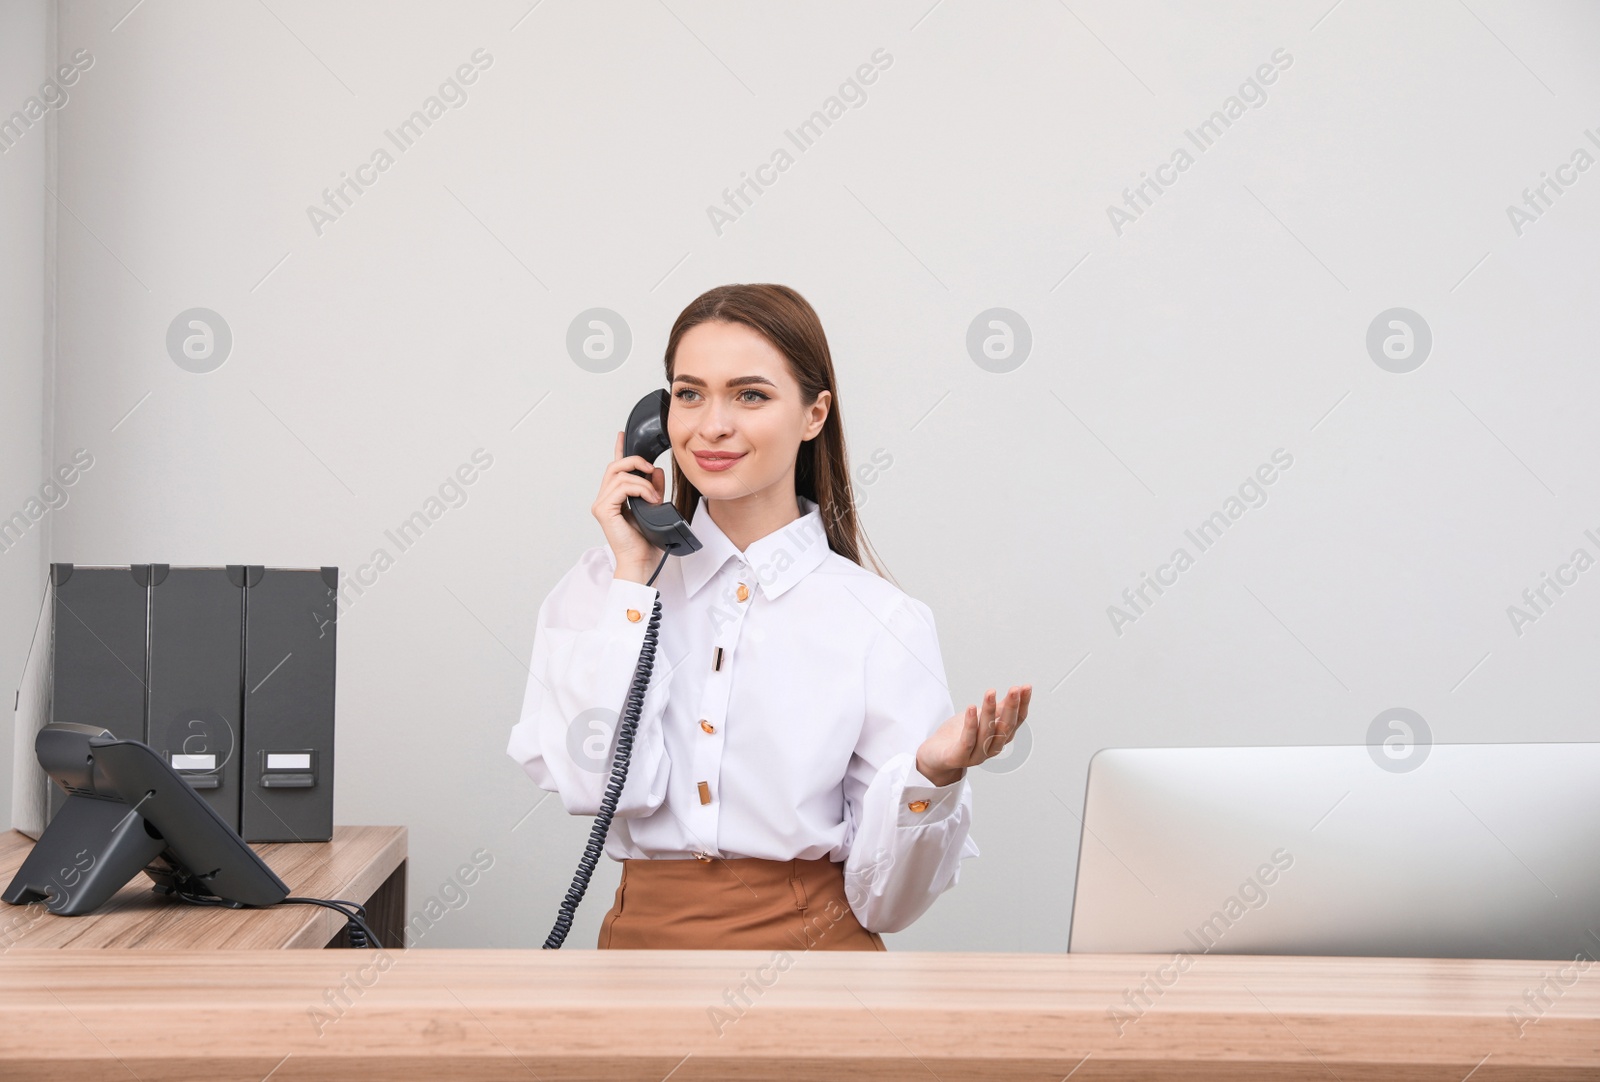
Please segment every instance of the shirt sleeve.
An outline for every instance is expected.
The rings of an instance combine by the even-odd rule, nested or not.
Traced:
[[[549,594],[539,609],[521,717],[512,730],[507,751],[542,789],[559,793],[568,814],[596,816],[610,779],[615,743],[658,592],[654,587],[614,578],[615,558],[606,544],[588,549]],[[618,818],[644,817],[659,809],[665,798],[669,767],[662,722],[671,676],[670,667],[658,650],[633,740],[628,774],[614,814]]]
[[[971,788],[968,776],[946,786],[935,786],[916,769],[915,758],[919,744],[954,713],[931,610],[916,599],[902,597],[868,652],[865,676],[865,723],[845,776],[844,791],[850,839],[844,872],[847,899],[861,925],[870,932],[900,932],[921,916],[939,895],[959,881],[960,860],[980,854],[971,836]]]

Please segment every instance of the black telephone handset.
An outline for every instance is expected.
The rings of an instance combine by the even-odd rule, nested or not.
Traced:
[[[619,726],[611,776],[604,793],[579,868],[561,906],[556,922],[543,946],[547,949],[560,949],[600,856],[628,771],[632,744],[652,670],[661,612],[659,595],[655,600],[640,655]],[[703,547],[670,501],[655,503],[632,495],[626,499],[627,514],[637,530],[664,553],[656,571],[658,575],[668,555],[684,556]],[[624,456],[639,455],[652,462],[671,447],[666,425],[671,396],[663,388],[646,394],[633,408],[624,431]],[[648,477],[642,470],[633,473]]]
[[[652,503],[640,497],[629,496],[626,500],[627,511],[634,525],[643,536],[667,555],[683,556],[700,549],[701,545],[671,501]],[[657,389],[644,396],[633,408],[624,431],[623,456],[639,455],[652,462],[671,447],[667,432],[667,417],[671,397],[665,389]],[[648,478],[644,471],[634,470],[635,475]]]

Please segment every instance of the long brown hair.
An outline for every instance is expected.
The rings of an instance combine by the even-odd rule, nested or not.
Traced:
[[[858,523],[845,443],[839,394],[829,347],[820,320],[811,305],[795,290],[779,284],[731,284],[710,289],[688,304],[675,321],[666,347],[664,365],[669,387],[674,377],[675,353],[685,332],[708,320],[743,324],[762,334],[787,360],[788,369],[799,385],[805,406],[813,404],[822,390],[831,392],[829,412],[820,433],[799,445],[795,470],[796,493],[816,502],[830,549],[865,568],[860,554],[865,551],[876,573],[892,581]],[[673,504],[686,521],[691,521],[701,495],[673,459]]]

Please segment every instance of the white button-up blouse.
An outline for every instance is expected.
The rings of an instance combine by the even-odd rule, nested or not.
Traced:
[[[738,550],[712,519],[702,499],[689,526],[703,548],[667,561],[653,587],[614,578],[615,558],[606,544],[588,549],[540,606],[524,703],[507,750],[541,788],[559,793],[568,814],[596,815],[609,780],[614,740],[657,596],[662,606],[653,671],[643,700],[627,775],[605,846],[612,859],[766,858],[843,860],[846,898],[864,929],[880,932],[902,931],[958,880],[960,859],[980,855],[971,830],[970,778],[936,787],[915,768],[920,743],[954,713],[931,610],[881,577],[829,549],[816,502],[799,496],[802,518]]]

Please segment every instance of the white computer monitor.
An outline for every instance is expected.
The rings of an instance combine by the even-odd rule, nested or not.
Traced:
[[[1381,746],[1335,746],[1105,749],[1090,761],[1068,950],[1072,952],[1160,952],[1541,959],[1600,958],[1600,743],[1479,743],[1415,748],[1409,762],[1388,760]]]

